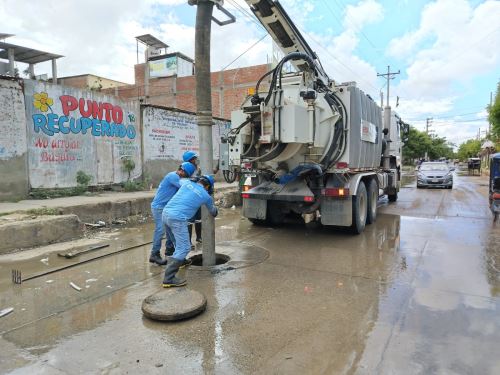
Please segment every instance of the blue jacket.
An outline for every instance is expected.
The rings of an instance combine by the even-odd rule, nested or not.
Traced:
[[[157,209],[163,209],[170,200],[173,197],[180,187],[180,177],[175,171],[167,174],[161,182],[159,186],[155,196],[151,204],[151,207]]]
[[[214,206],[212,197],[207,192],[204,187],[197,183],[187,179],[181,181],[181,186],[179,190],[164,208],[163,215],[171,219],[185,221],[190,220],[196,213],[199,208],[204,204],[213,216],[217,216],[217,208]]]

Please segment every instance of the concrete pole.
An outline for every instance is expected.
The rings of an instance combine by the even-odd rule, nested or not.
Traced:
[[[199,132],[200,154],[201,169],[203,174],[212,174],[213,162],[212,127],[213,123],[212,116],[211,84],[210,67],[210,51],[211,29],[211,21],[213,9],[213,2],[206,0],[198,0],[197,8],[195,32],[196,93],[197,115],[197,121]],[[216,264],[215,247],[215,223],[214,219],[203,206],[202,213],[203,262],[203,266],[212,266]]]
[[[383,166],[386,170],[390,169],[390,149],[389,151],[390,146],[390,142],[391,131],[390,133],[391,127],[390,121],[391,119],[391,108],[388,104],[384,109],[384,128],[387,129],[387,133],[384,138],[386,141],[386,146],[383,157],[384,157]]]
[[[7,51],[8,55],[9,65],[9,72],[11,76],[15,76],[15,62],[14,49],[10,48]]]
[[[57,84],[57,66],[56,59],[52,59],[52,80],[53,84]]]
[[[34,64],[29,64],[29,78],[31,79],[35,79]]]

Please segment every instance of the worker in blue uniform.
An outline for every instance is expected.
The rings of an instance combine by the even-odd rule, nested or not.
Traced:
[[[164,177],[159,186],[151,205],[151,210],[155,224],[152,247],[149,262],[164,266],[167,262],[167,259],[162,259],[160,251],[161,249],[163,234],[166,232],[165,227],[162,221],[162,213],[164,208],[180,187],[181,178],[186,178],[191,176],[195,172],[195,168],[190,162],[184,162],[179,167],[177,171],[170,172]],[[174,248],[172,240],[168,237],[167,233],[165,255],[168,256],[173,254]]]
[[[168,203],[163,210],[162,218],[167,230],[173,241],[175,249],[174,254],[168,258],[168,263],[165,272],[163,283],[164,288],[182,286],[186,285],[186,280],[177,278],[176,274],[180,267],[184,265],[187,256],[191,248],[190,240],[188,236],[188,222],[202,205],[205,205],[212,216],[217,216],[218,212],[211,196],[213,192],[214,182],[214,178],[208,175],[204,175],[196,179],[182,180],[180,189]]]
[[[188,230],[190,242],[191,243],[192,235],[192,231],[193,225],[195,229],[196,239],[197,244],[202,242],[202,238],[201,209],[199,209],[192,218],[188,221]],[[197,169],[193,177],[197,177],[201,175],[201,171],[198,167],[198,155],[193,151],[186,151],[183,155],[183,161],[192,163]],[[192,249],[195,245],[191,245]]]

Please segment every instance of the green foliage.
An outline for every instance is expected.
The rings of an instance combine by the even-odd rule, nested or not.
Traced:
[[[81,185],[87,187],[89,184],[92,178],[93,177],[87,174],[83,171],[79,170],[77,173],[76,180],[78,185]]]
[[[77,187],[68,188],[48,189],[36,189],[32,190],[29,194],[32,199],[48,199],[64,197],[81,195],[87,191],[87,186],[82,185],[78,185]]]
[[[481,149],[481,141],[479,140],[474,139],[470,139],[460,145],[458,151],[458,158],[463,161],[464,161],[471,157],[477,157],[477,156]]]
[[[496,142],[500,142],[500,81],[497,85],[497,90],[496,95],[492,104],[492,105],[487,107],[488,113],[488,119],[492,125],[491,136],[492,140]]]
[[[430,136],[424,132],[410,126],[408,133],[407,140],[404,145],[402,150],[405,161],[407,164],[413,160],[423,158],[427,151],[428,159],[435,160],[443,157],[448,159],[454,157],[453,148],[454,145],[449,142],[443,137]]]
[[[123,183],[123,187],[125,191],[130,192],[135,191],[139,191],[144,190],[144,183],[140,181],[127,181]]]
[[[44,215],[58,215],[59,213],[57,209],[56,208],[52,208],[44,207],[43,208],[31,209],[27,211],[26,212],[31,215],[41,216]]]
[[[126,157],[122,159],[122,163],[123,167],[128,174],[128,178],[127,182],[130,181],[131,172],[135,169],[135,162],[130,157]]]

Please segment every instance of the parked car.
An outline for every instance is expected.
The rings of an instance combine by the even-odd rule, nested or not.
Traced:
[[[421,165],[417,173],[417,188],[426,187],[444,187],[450,189],[453,187],[453,172],[446,163],[442,162],[425,162],[421,164]]]

